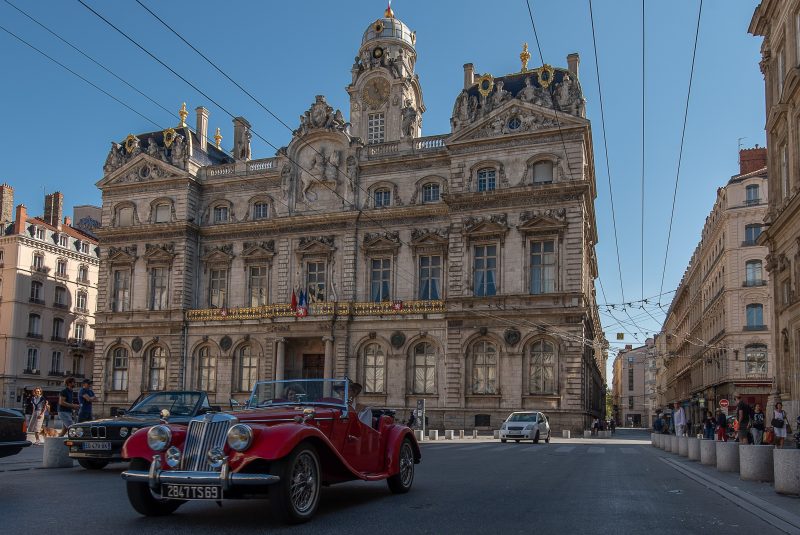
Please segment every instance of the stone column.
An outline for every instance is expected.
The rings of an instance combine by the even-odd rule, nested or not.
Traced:
[[[325,342],[324,363],[324,378],[327,379],[333,378],[334,370],[334,337],[326,336],[321,339]]]
[[[285,356],[286,338],[278,338],[275,340],[276,346],[276,357],[275,376],[275,380],[284,380]]]

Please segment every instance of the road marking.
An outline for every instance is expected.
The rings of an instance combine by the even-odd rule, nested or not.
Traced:
[[[562,446],[553,450],[557,453],[568,453],[575,449],[576,446]]]
[[[604,454],[605,452],[605,447],[589,447],[587,451],[589,453]]]
[[[640,450],[635,448],[620,448],[620,451],[624,454],[640,454]]]
[[[496,448],[498,445],[494,443],[489,443],[487,444],[471,445],[467,447],[458,448],[458,451],[468,451],[480,449],[491,448]]]

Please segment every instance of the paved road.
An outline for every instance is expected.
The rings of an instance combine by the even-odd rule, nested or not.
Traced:
[[[308,524],[289,528],[276,524],[268,514],[265,501],[225,502],[221,509],[216,504],[188,503],[168,518],[142,518],[128,504],[120,474],[126,465],[116,464],[96,473],[77,468],[0,471],[0,531],[4,534],[62,534],[66,517],[71,531],[80,528],[83,533],[155,534],[254,533],[278,531],[302,534],[352,531],[367,534],[402,533],[571,533],[756,533],[760,535],[782,532],[686,476],[659,459],[666,454],[642,442],[648,435],[622,432],[615,441],[561,441],[545,445],[466,441],[423,443],[423,463],[418,466],[414,487],[408,495],[391,495],[384,484],[356,482],[325,489],[317,517]]]

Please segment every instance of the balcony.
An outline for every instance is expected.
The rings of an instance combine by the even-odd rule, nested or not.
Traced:
[[[84,277],[78,277],[76,280],[77,283],[84,284],[88,285],[90,281],[89,280],[88,278]]]
[[[757,279],[759,280],[745,280],[742,285],[744,287],[749,287],[766,286],[768,283],[768,281],[761,279]]]
[[[45,305],[45,301],[42,299],[41,299],[34,297],[30,297],[29,300],[30,303],[40,305]]]
[[[64,343],[67,341],[65,337],[54,335],[51,336],[51,341],[55,342]]]
[[[46,266],[40,266],[32,265],[31,267],[31,271],[33,272],[47,274],[50,272],[51,268]]]
[[[69,306],[64,303],[54,302],[53,305],[53,307],[63,309],[67,309],[68,307]]]
[[[40,375],[40,370],[38,369],[33,369],[27,368],[23,370],[23,374],[32,375]]]
[[[754,198],[756,199],[748,199],[743,202],[743,206],[756,206],[762,204],[762,199],[758,198]]]
[[[65,272],[56,272],[55,275],[56,278],[67,280],[68,278],[68,274]]]
[[[67,341],[68,345],[73,348],[81,348],[86,349],[93,350],[95,345],[94,341],[90,340],[74,338],[69,338]]]
[[[743,327],[743,331],[765,331],[768,329],[767,325],[747,325]]]
[[[755,240],[745,240],[741,242],[741,246],[744,247],[755,246],[757,245],[757,241]]]
[[[86,314],[89,312],[87,308],[83,307],[78,307],[77,305],[74,310],[77,312]]]
[[[41,333],[28,332],[26,336],[29,338],[38,339],[43,339],[43,337]]]
[[[55,370],[51,370],[48,372],[48,376],[55,377],[62,377],[66,376],[66,373],[62,371]]]

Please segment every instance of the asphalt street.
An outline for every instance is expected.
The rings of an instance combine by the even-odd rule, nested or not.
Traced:
[[[319,512],[309,524],[288,527],[279,524],[269,514],[266,501],[229,501],[220,507],[213,503],[191,502],[169,517],[149,518],[141,517],[129,506],[120,474],[126,464],[114,464],[101,471],[91,472],[78,467],[62,469],[33,469],[36,450],[26,451],[14,462],[11,457],[0,464],[0,534],[60,534],[66,532],[132,534],[207,534],[287,532],[303,534],[356,532],[374,534],[405,533],[458,534],[531,533],[625,533],[784,533],[748,511],[748,506],[724,498],[661,460],[667,454],[646,444],[649,434],[623,431],[613,440],[561,440],[548,444],[515,443],[501,444],[497,440],[423,443],[423,462],[418,465],[413,489],[407,495],[392,495],[384,483],[349,483],[324,489]]]

